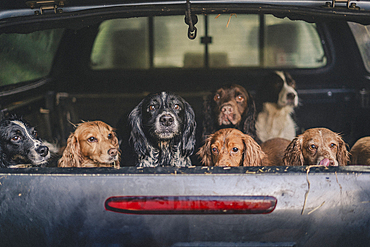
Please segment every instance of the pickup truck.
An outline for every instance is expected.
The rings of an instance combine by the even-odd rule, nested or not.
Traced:
[[[249,1],[214,0],[204,1],[146,1],[138,0],[10,1],[0,2],[0,102],[1,118],[13,114],[21,116],[36,127],[41,138],[61,148],[65,146],[74,124],[84,121],[101,120],[120,130],[120,122],[148,93],[169,90],[181,95],[194,109],[199,129],[203,118],[203,102],[212,89],[229,82],[243,85],[253,95],[266,74],[275,70],[287,70],[296,81],[300,104],[295,111],[298,133],[313,127],[325,127],[341,134],[349,149],[359,138],[370,135],[370,101],[369,94],[370,64],[369,47],[370,1]],[[137,167],[131,163],[122,163],[120,168],[58,168],[57,155],[48,167],[0,168],[0,246],[234,246],[370,246],[370,167],[358,164],[336,167],[284,166],[262,167],[204,167],[197,159],[195,149],[192,167]],[[192,22],[184,21],[185,16],[191,16]]]

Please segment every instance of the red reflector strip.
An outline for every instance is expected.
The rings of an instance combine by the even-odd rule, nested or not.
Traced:
[[[275,208],[277,203],[277,198],[270,196],[118,196],[108,198],[105,202],[105,209],[109,211],[131,214],[267,214],[272,212]]]

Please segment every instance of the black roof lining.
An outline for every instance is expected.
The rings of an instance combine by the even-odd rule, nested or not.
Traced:
[[[27,33],[43,29],[59,28],[78,29],[95,24],[108,19],[167,15],[184,15],[185,11],[185,5],[162,5],[114,7],[101,9],[93,9],[76,12],[66,12],[59,14],[50,14],[16,17],[5,19],[0,23],[0,32],[8,32]],[[370,12],[364,11],[356,11],[344,9],[311,8],[264,5],[228,4],[193,4],[191,8],[192,13],[197,14],[222,14],[233,13],[240,14],[244,13],[257,14],[272,14],[277,17],[282,18],[286,17],[292,20],[303,20],[308,22],[335,21],[351,21],[363,24],[370,24]]]

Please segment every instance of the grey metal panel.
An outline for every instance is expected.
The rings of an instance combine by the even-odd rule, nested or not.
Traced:
[[[170,246],[179,242],[268,242],[293,242],[300,246],[363,246],[367,246],[370,240],[370,173],[347,172],[349,173],[310,173],[308,177],[310,186],[303,214],[301,214],[308,189],[308,181],[305,173],[229,174],[62,174],[0,173],[0,238],[6,246],[18,245],[29,246]],[[104,209],[104,202],[108,197],[122,195],[267,195],[276,197],[278,201],[275,211],[266,215],[132,215],[109,212]]]

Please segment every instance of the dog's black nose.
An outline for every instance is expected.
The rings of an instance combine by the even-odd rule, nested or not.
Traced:
[[[174,118],[169,114],[163,114],[165,115],[161,116],[159,120],[162,125],[167,126],[171,126],[174,121]]]
[[[293,93],[288,93],[287,95],[287,99],[290,100],[294,100],[295,96],[295,94]]]
[[[46,146],[40,146],[40,147],[36,149],[36,152],[42,156],[43,157],[44,157],[48,154],[49,150],[50,149]]]

